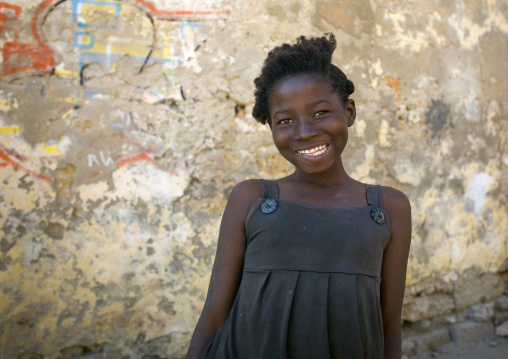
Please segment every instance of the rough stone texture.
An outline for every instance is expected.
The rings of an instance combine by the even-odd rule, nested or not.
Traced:
[[[493,317],[493,322],[495,325],[499,325],[505,322],[506,321],[508,321],[508,312],[496,312]]]
[[[55,358],[80,352],[102,358],[183,358],[204,300],[215,250],[220,218],[230,190],[239,181],[250,178],[275,178],[291,172],[291,167],[276,153],[268,127],[257,125],[249,115],[252,109],[252,83],[269,48],[302,34],[317,35],[334,31],[339,44],[334,59],[355,83],[358,118],[351,130],[343,162],[352,176],[362,181],[393,186],[407,192],[413,207],[413,239],[408,268],[405,317],[419,322],[403,324],[416,332],[431,333],[466,320],[469,306],[496,300],[506,288],[507,272],[502,282],[494,273],[508,271],[508,207],[507,104],[508,5],[502,0],[403,1],[359,0],[298,1],[134,0],[9,0],[0,3],[0,206],[0,352],[7,358]],[[432,299],[443,300],[446,311],[431,303]],[[415,344],[407,350],[419,350],[428,344]],[[450,314],[450,294],[456,307]],[[430,319],[423,308],[438,316]],[[428,342],[440,343],[429,333]]]
[[[508,296],[501,296],[496,302],[496,309],[497,309],[501,311],[508,311]]]
[[[418,353],[423,352],[430,350],[435,350],[440,347],[450,342],[450,331],[446,328],[440,328],[435,330],[417,335],[408,338],[404,338],[402,344],[402,349],[403,353],[410,356]]]
[[[489,302],[487,303],[482,303],[471,306],[468,314],[470,319],[471,319],[478,322],[484,322],[489,320],[493,317],[494,311],[494,304],[493,302]]]
[[[461,309],[484,300],[489,300],[496,299],[501,296],[504,290],[503,284],[499,276],[489,273],[487,273],[476,278],[470,279],[464,276],[462,281],[456,282],[454,295],[456,309]]]
[[[507,321],[508,321],[508,296],[505,295],[500,298],[496,301],[495,309],[496,309],[494,317],[494,323],[495,325],[499,325]]]
[[[505,291],[504,292],[505,295],[508,295],[508,271],[506,272],[504,272],[501,276],[503,280],[504,284]],[[505,265],[508,265],[508,259],[506,262],[505,260]]]
[[[508,337],[508,320],[501,325],[496,327],[495,332],[497,336],[504,337]]]
[[[462,345],[468,343],[468,342],[485,338],[494,334],[494,328],[491,322],[481,323],[472,322],[468,322],[460,323],[450,328],[450,332],[452,340],[458,345]]]
[[[419,321],[421,320],[444,315],[453,311],[455,307],[453,298],[449,295],[445,294],[432,294],[434,295],[416,297],[403,306],[402,315],[402,319],[406,321],[413,322]]]

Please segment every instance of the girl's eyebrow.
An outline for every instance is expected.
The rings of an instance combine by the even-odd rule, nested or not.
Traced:
[[[292,111],[289,109],[282,109],[275,111],[273,115],[274,118],[277,114],[282,113],[286,113]]]
[[[325,99],[320,99],[322,100],[319,100],[306,104],[305,107],[308,108],[315,106],[321,103],[327,103],[331,104],[331,102]],[[275,111],[273,115],[274,118],[277,114],[283,113],[286,113],[291,112],[291,109],[280,109],[276,111]]]
[[[308,104],[305,107],[307,108],[312,107],[319,104],[327,102],[326,103],[332,104],[331,103],[331,102],[325,99],[320,99],[322,100],[318,100]]]

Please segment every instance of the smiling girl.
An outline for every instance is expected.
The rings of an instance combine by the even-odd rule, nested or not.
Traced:
[[[348,128],[354,124],[356,113],[355,102],[348,97],[354,92],[354,85],[331,61],[336,42],[332,33],[322,37],[308,39],[301,36],[294,45],[284,44],[270,51],[255,84],[255,104],[252,116],[261,123],[270,125],[274,143],[281,155],[295,166],[295,171],[289,176],[275,180],[249,180],[238,184],[232,191],[222,219],[216,256],[205,305],[191,341],[188,358],[231,358],[235,359],[300,358],[401,358],[401,313],[411,232],[410,204],[406,196],[394,188],[362,183],[350,177],[344,169],[342,155],[348,139]]]

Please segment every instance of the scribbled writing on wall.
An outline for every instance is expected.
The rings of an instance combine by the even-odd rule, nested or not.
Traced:
[[[154,135],[143,126],[144,121],[135,109],[107,108],[108,97],[125,98],[125,94],[118,94],[118,83],[100,80],[110,75],[130,73],[133,77],[129,81],[129,96],[150,105],[172,101],[180,101],[189,99],[188,91],[179,84],[173,73],[178,66],[188,66],[197,72],[196,51],[206,39],[206,30],[202,22],[226,18],[230,12],[228,1],[194,1],[192,5],[180,2],[169,3],[170,9],[161,9],[146,0],[43,0],[32,9],[25,9],[18,5],[0,1],[0,32],[8,40],[3,43],[0,81],[5,80],[4,90],[21,96],[12,95],[19,107],[13,108],[7,98],[2,105],[8,115],[0,120],[0,133],[15,135],[27,141],[35,150],[32,154],[40,159],[65,157],[71,160],[77,156],[78,173],[85,171],[83,178],[93,179],[133,162],[144,161],[155,163],[153,158],[166,150],[168,146],[160,135]],[[88,137],[102,127],[106,138],[123,138],[128,147],[112,149],[108,147],[108,142],[97,143],[95,139]],[[9,166],[30,173],[41,179],[50,179],[45,175],[39,175],[24,164],[3,155],[3,167]],[[76,148],[86,144],[95,148],[84,157],[75,155]],[[19,76],[27,78],[23,89],[9,84]],[[112,112],[105,121],[96,122],[100,116],[94,110],[102,106],[102,113]],[[143,79],[151,65],[157,65],[151,79]],[[166,76],[170,84],[153,79],[157,74]],[[5,137],[0,142],[7,147],[17,148],[15,144],[4,141]],[[37,116],[32,118],[22,115],[28,109]],[[37,130],[33,127],[35,119],[37,123]],[[23,27],[28,30],[21,33]]]
[[[48,46],[52,31],[47,32],[47,25],[51,20],[51,16],[65,8],[66,12],[70,10],[70,15],[74,28],[71,41],[74,48],[79,50],[79,69],[89,63],[96,62],[107,69],[111,69],[116,58],[127,55],[137,59],[140,72],[150,62],[173,62],[171,40],[183,32],[184,26],[200,27],[199,21],[218,18],[230,13],[228,2],[219,1],[215,9],[199,10],[163,10],[144,0],[119,1],[93,0],[44,0],[36,8],[30,22],[31,33],[36,43],[20,42],[18,32],[9,26],[11,22],[20,21],[23,10],[20,6],[0,1],[0,32],[9,32],[14,39],[4,43],[2,50],[3,59],[1,75],[5,76],[28,71],[52,72],[57,64],[54,48]],[[156,20],[166,21],[174,30],[173,35],[163,30],[164,35],[157,37]],[[121,19],[134,19],[140,19],[128,24]],[[161,41],[160,48],[156,48],[156,41]],[[132,16],[138,12],[144,16]],[[59,70],[64,74],[70,70]]]

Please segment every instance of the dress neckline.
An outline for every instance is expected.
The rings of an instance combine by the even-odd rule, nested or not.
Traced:
[[[372,207],[372,206],[368,204],[359,206],[325,206],[312,204],[303,202],[288,200],[277,198],[276,201],[303,206],[318,208],[335,209],[348,209],[367,208]]]
[[[278,184],[277,184],[276,180],[268,180],[260,179],[260,182],[263,195],[263,198],[268,199],[274,199],[274,200],[302,206],[306,206],[310,208],[350,208],[371,208],[375,207],[378,208],[382,208],[382,204],[381,187],[378,185],[373,185],[364,183],[365,189],[365,193],[367,205],[357,206],[324,206],[295,201],[280,199],[279,196]]]

